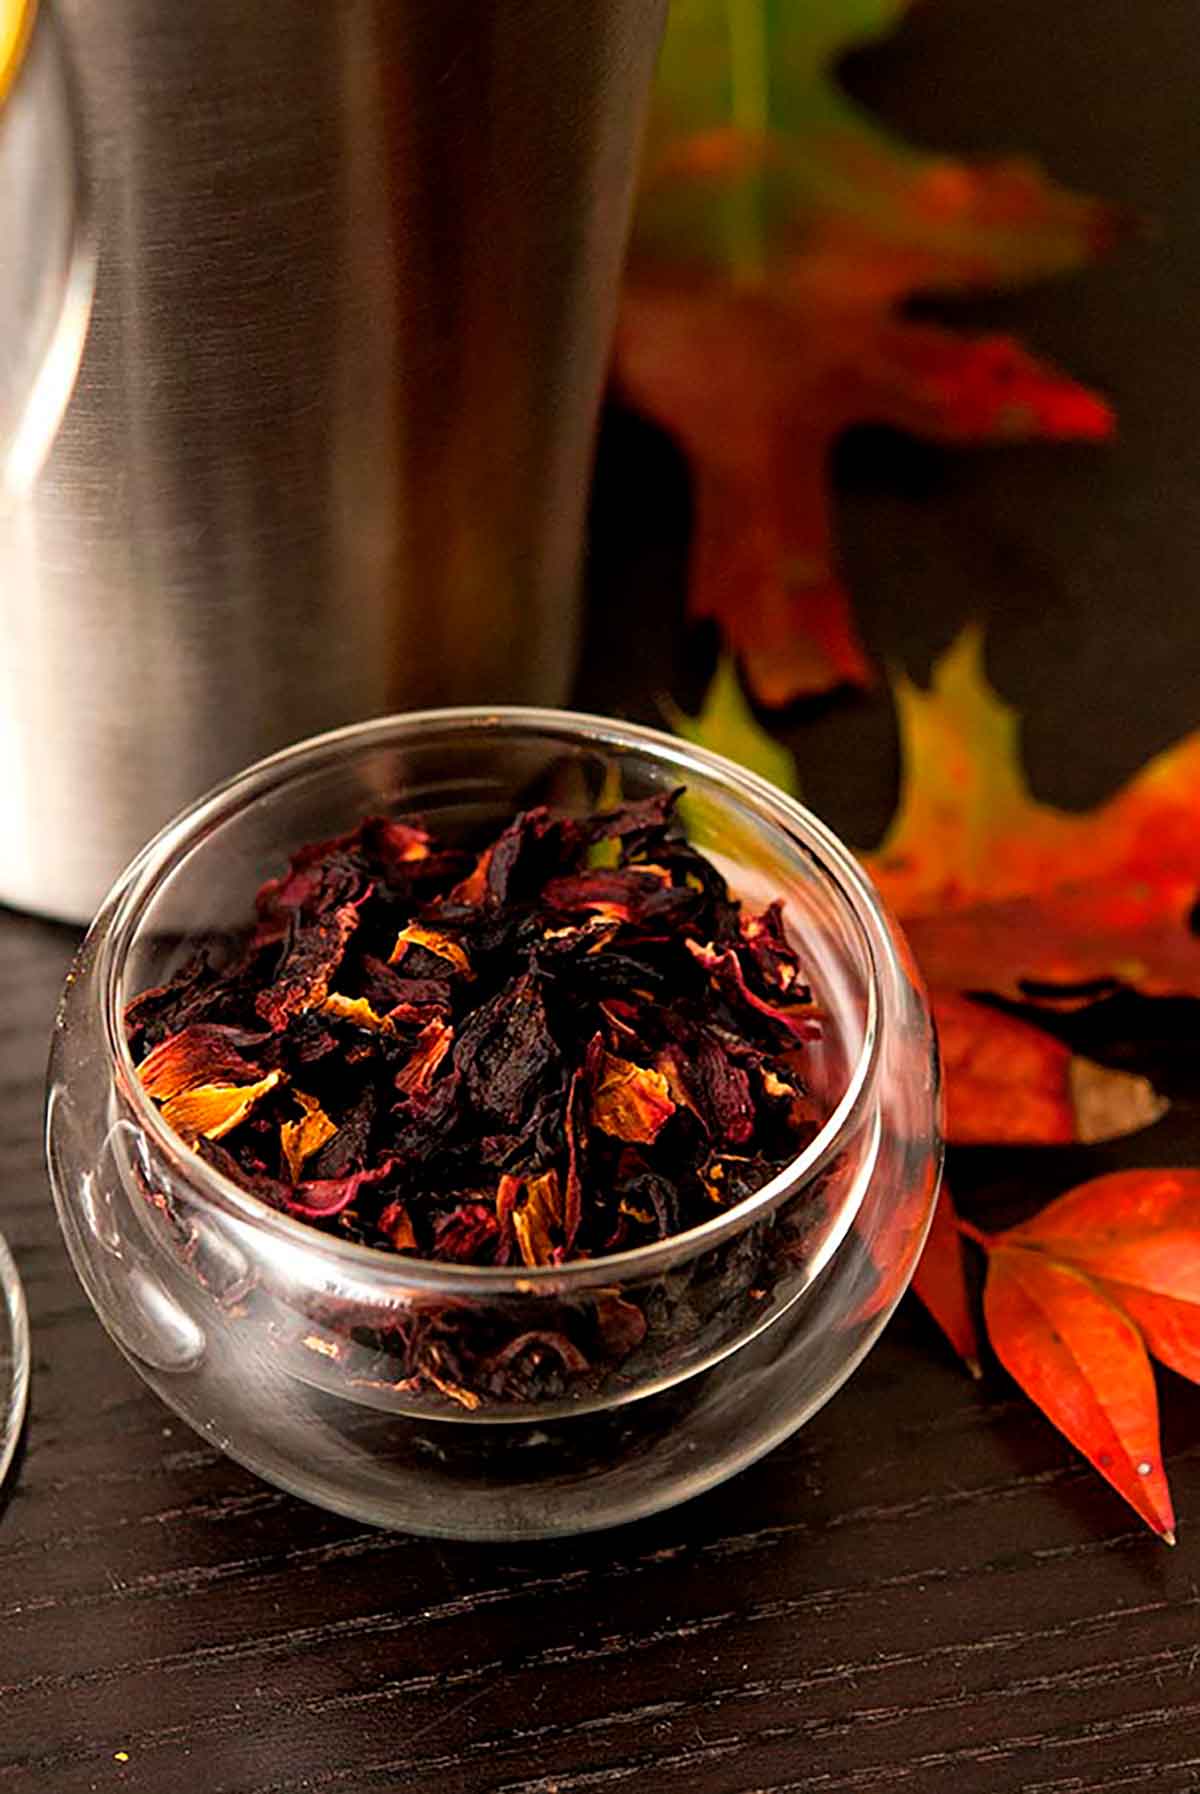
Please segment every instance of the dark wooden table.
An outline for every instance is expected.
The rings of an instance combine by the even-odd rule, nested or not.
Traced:
[[[385,1536],[298,1504],[216,1455],[156,1403],[106,1340],[68,1269],[40,1164],[43,1050],[73,937],[13,914],[0,918],[0,1215],[27,1280],[34,1330],[34,1408],[17,1480],[0,1515],[0,1788],[47,1794],[130,1788],[149,1794],[392,1794],[799,1794],[895,1787],[927,1794],[1097,1794],[1152,1784],[1158,1794],[1200,1789],[1200,1391],[1164,1376],[1165,1448],[1182,1526],[1174,1553],[1157,1544],[992,1366],[975,1387],[910,1303],[845,1390],[799,1435],[751,1472],[678,1512],[608,1535],[511,1551]],[[1123,435],[1112,451],[1026,451],[955,459],[875,437],[850,444],[842,458],[843,532],[868,640],[921,675],[969,611],[988,618],[992,677],[1027,712],[1030,761],[1041,796],[1090,803],[1200,718],[1195,583],[1200,358],[1195,354],[1199,33],[1191,0],[942,1],[917,11],[893,45],[855,63],[850,79],[898,125],[949,146],[1035,148],[1062,173],[1158,213],[1163,238],[1106,269],[1033,297],[976,308],[1117,394]],[[615,416],[606,430],[595,514],[594,594],[581,699],[651,718],[658,687],[696,695],[706,650],[679,630],[688,498],[679,463],[638,424]],[[1122,1006],[1091,1025],[1095,1050],[1156,1057],[1177,1105],[1158,1128],[1114,1150],[961,1155],[955,1179],[971,1211],[1006,1219],[1102,1167],[1200,1159],[1192,1009],[1165,1004]],[[880,700],[824,706],[789,720],[811,800],[846,834],[869,843],[895,797],[892,710]]]

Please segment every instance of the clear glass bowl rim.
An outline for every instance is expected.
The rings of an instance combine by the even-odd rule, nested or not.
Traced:
[[[866,874],[830,829],[773,784],[722,756],[648,727],[588,713],[529,706],[462,706],[383,716],[311,737],[250,765],[197,800],[149,841],[114,884],[91,929],[99,1019],[112,1070],[126,1105],[175,1177],[220,1212],[320,1264],[369,1279],[378,1288],[492,1298],[540,1293],[559,1299],[657,1274],[738,1234],[832,1161],[874,1097],[887,1018],[882,992],[890,982],[907,977],[892,942],[892,926]],[[714,785],[773,822],[834,886],[863,954],[867,977],[864,1040],[837,1106],[807,1148],[751,1197],[700,1225],[645,1246],[556,1266],[475,1266],[412,1258],[331,1236],[264,1203],[201,1159],[163,1120],[139,1081],[122,1026],[121,986],[127,953],[156,894],[182,860],[247,805],[298,778],[355,753],[401,747],[452,729],[525,734],[575,746],[650,757],[688,783],[689,770],[701,770]]]

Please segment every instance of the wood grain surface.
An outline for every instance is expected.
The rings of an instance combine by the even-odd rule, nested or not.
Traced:
[[[1200,1390],[1163,1375],[1165,1448],[1182,1527],[1176,1551],[1157,1544],[991,1364],[974,1386],[910,1302],[848,1386],[791,1442],[733,1482],[674,1513],[608,1535],[512,1550],[388,1537],[298,1504],[218,1456],[156,1402],[102,1334],[66,1262],[41,1161],[42,1068],[54,1004],[74,943],[68,931],[0,914],[0,1216],[27,1281],[35,1341],[32,1413],[17,1477],[0,1515],[0,1790],[46,1794],[135,1789],[141,1794],[801,1794],[990,1794],[1200,1790]],[[1200,722],[1195,577],[1200,359],[1195,352],[1200,31],[1188,0],[939,1],[916,10],[893,44],[854,62],[849,79],[899,126],[945,145],[1039,148],[1060,172],[1162,216],[1163,240],[1063,288],[977,310],[1116,393],[1124,433],[1112,451],[1025,451],[964,458],[863,436],[841,458],[842,526],[869,642],[921,673],[968,613],[987,617],[992,676],[1028,713],[1032,772],[1043,796],[1092,802],[1155,748]],[[611,417],[605,434],[594,515],[593,588],[581,701],[652,719],[658,688],[698,693],[712,646],[680,629],[687,528],[687,482],[670,449],[628,418]],[[1152,1132],[1113,1150],[960,1155],[955,1179],[968,1209],[1004,1221],[1096,1169],[1200,1158],[1192,1007],[1119,1004],[1091,1022],[1093,1051],[1159,1057],[1177,1105]],[[810,797],[839,829],[866,845],[882,826],[895,793],[894,721],[887,700],[822,706],[788,720]]]
[[[18,1479],[0,1523],[0,1788],[48,1794],[129,1788],[152,1794],[298,1794],[299,1790],[546,1794],[635,1789],[641,1794],[787,1794],[881,1787],[1081,1794],[1135,1787],[1152,1772],[1164,1794],[1200,1787],[1200,1393],[1171,1378],[1166,1402],[1168,1458],[1184,1529],[1174,1553],[1155,1542],[995,1371],[977,1388],[957,1369],[920,1313],[906,1309],[850,1384],[803,1432],[755,1469],[676,1513],[593,1539],[513,1549],[445,1545],[369,1531],[274,1492],[197,1440],[149,1394],[102,1334],[64,1258],[46,1190],[40,1151],[41,1057],[72,937],[12,915],[0,921],[0,980],[7,995],[0,1041],[0,1209],[28,1285],[35,1351],[33,1411]]]

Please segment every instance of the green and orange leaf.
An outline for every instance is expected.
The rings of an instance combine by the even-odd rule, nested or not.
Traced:
[[[758,698],[769,703],[872,678],[837,571],[827,488],[829,447],[852,424],[870,420],[956,443],[1036,437],[1098,440],[1113,430],[1108,405],[1003,337],[966,339],[900,318],[897,308],[914,294],[1014,285],[1077,267],[1111,244],[1122,223],[1114,209],[1056,187],[1029,161],[971,163],[922,154],[887,136],[844,97],[833,76],[835,61],[849,46],[884,34],[904,10],[888,0],[812,0],[805,6],[767,6],[764,0],[675,0],[663,54],[616,344],[616,378],[626,397],[673,434],[690,460],[696,489],[690,603],[694,616],[715,618]]]
[[[1200,940],[1189,924],[1200,889],[1200,731],[1159,755],[1112,797],[1090,812],[1072,815],[1034,798],[1022,770],[1018,716],[990,687],[984,674],[982,633],[970,627],[936,664],[928,692],[899,674],[894,681],[902,751],[901,801],[889,833],[865,863],[905,928],[927,980],[937,990],[974,990],[1051,1002],[1080,986],[1127,984],[1147,994],[1200,996]]]

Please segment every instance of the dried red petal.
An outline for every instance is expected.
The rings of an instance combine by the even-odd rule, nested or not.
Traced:
[[[458,1262],[473,1262],[490,1261],[494,1256],[500,1233],[495,1211],[484,1201],[476,1200],[462,1203],[450,1213],[439,1218],[434,1227],[435,1252],[438,1257]]]
[[[735,1003],[746,1006],[776,1023],[797,1039],[811,1039],[819,1037],[818,1009],[805,988],[798,990],[793,1001],[773,1003],[760,997],[749,986],[736,951],[687,939],[684,944],[696,960],[714,975],[714,980],[725,995]]]
[[[511,1367],[517,1360],[540,1348],[552,1353],[566,1372],[575,1375],[582,1374],[590,1368],[587,1358],[563,1333],[546,1330],[530,1331],[516,1336],[488,1361],[487,1370],[493,1372]]]
[[[626,1141],[652,1143],[675,1112],[675,1104],[672,1100],[663,1074],[608,1053],[598,1035],[588,1053],[588,1077],[591,1095],[590,1118],[604,1132]]]
[[[739,918],[739,928],[747,955],[764,984],[784,997],[792,996],[801,983],[798,959],[787,938],[783,917],[783,903],[777,900],[758,915],[743,913]]]
[[[407,1209],[401,1201],[395,1200],[386,1205],[379,1215],[376,1225],[379,1232],[386,1238],[393,1249],[399,1252],[418,1250],[418,1243]]]
[[[418,1035],[412,1054],[394,1077],[395,1088],[402,1094],[409,1097],[426,1095],[430,1089],[436,1072],[449,1051],[454,1037],[453,1027],[448,1023],[435,1019],[427,1024]]]
[[[348,1021],[371,1032],[391,1034],[395,1033],[395,1021],[390,1014],[378,1014],[366,998],[350,998],[335,992],[329,992],[321,1006],[322,1013],[336,1020]]]
[[[469,959],[459,944],[441,932],[429,929],[415,923],[410,923],[401,930],[389,958],[389,965],[394,965],[403,960],[409,949],[416,946],[448,963],[453,970],[467,977],[472,977]]]
[[[733,1061],[714,1037],[706,1036],[700,1042],[696,1057],[695,1068],[705,1110],[712,1122],[712,1128],[717,1137],[732,1145],[745,1145],[751,1138],[755,1128],[756,1117],[748,1073]]]
[[[197,1024],[167,1038],[142,1061],[138,1068],[138,1078],[149,1097],[158,1102],[168,1101],[183,1091],[205,1084],[232,1083],[254,1083],[261,1075],[261,1069],[246,1057],[243,1049],[266,1038],[217,1024]]]
[[[249,1114],[256,1104],[280,1083],[281,1075],[277,1070],[250,1084],[204,1084],[180,1091],[162,1105],[161,1113],[166,1123],[190,1143],[199,1137],[218,1140],[235,1129]]]
[[[344,905],[297,930],[285,950],[275,982],[269,990],[261,992],[256,1000],[257,1013],[276,1031],[284,1030],[291,1019],[323,1004],[328,994],[330,983],[342,960],[349,939],[358,923],[359,911],[354,905]]]
[[[363,1189],[378,1183],[391,1175],[396,1161],[390,1158],[376,1166],[355,1172],[345,1177],[302,1182],[294,1187],[280,1186],[282,1201],[278,1204],[297,1216],[308,1219],[331,1217],[340,1213],[358,1198]]]
[[[284,1122],[281,1127],[280,1140],[282,1154],[293,1182],[299,1182],[304,1163],[337,1133],[336,1126],[325,1113],[318,1101],[298,1089],[293,1089],[291,1095],[302,1110],[301,1119]]]
[[[615,1291],[599,1293],[595,1299],[595,1318],[603,1349],[608,1356],[618,1361],[624,1360],[643,1343],[647,1330],[647,1320],[641,1308]]]
[[[525,1182],[524,1200],[518,1200],[511,1209],[511,1224],[522,1259],[528,1265],[545,1265],[556,1261],[561,1254],[565,1220],[563,1195],[557,1172],[552,1169]]]
[[[568,913],[586,912],[608,920],[623,922],[640,919],[651,908],[653,896],[671,884],[670,872],[658,865],[640,865],[623,868],[599,869],[553,878],[543,887],[542,898],[550,907]]]
[[[506,986],[470,1017],[459,1033],[454,1060],[464,1079],[471,1100],[481,1114],[515,1127],[523,1125],[561,1061],[550,1028],[540,981],[526,972]]]

